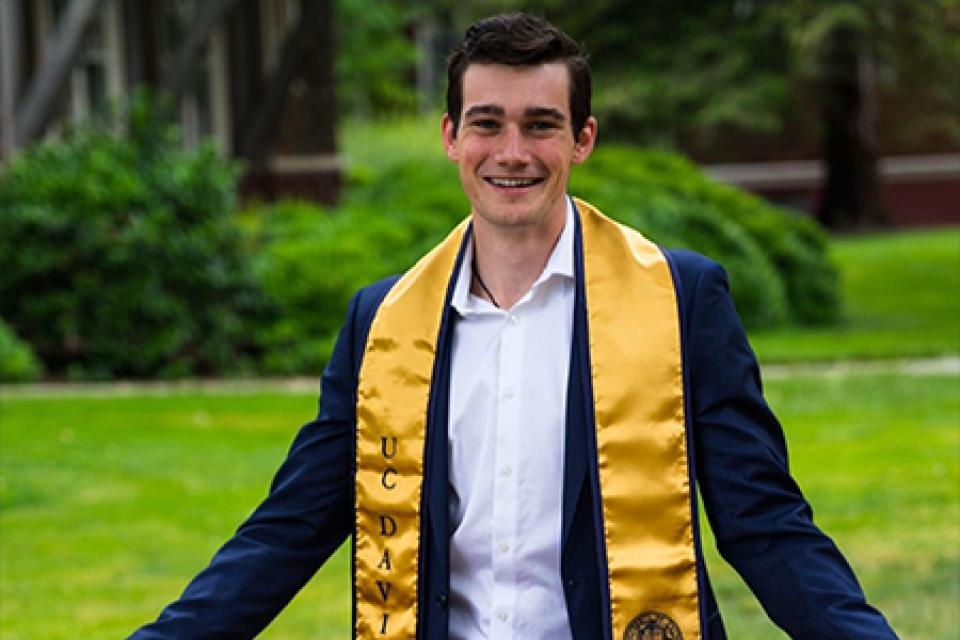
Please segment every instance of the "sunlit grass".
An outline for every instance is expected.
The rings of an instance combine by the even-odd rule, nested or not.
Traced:
[[[838,325],[821,328],[791,328],[768,332],[756,332],[750,336],[761,362],[928,357],[960,353],[960,228],[902,232],[835,239],[832,244],[834,259],[840,269],[843,289],[844,317]]]
[[[960,495],[960,396],[957,376],[915,377],[892,375],[864,375],[775,380],[768,383],[767,396],[783,421],[790,448],[793,472],[813,506],[817,523],[834,539],[854,567],[871,603],[881,608],[903,639],[953,639],[960,624]],[[708,543],[708,558],[730,638],[754,639],[786,637],[771,630],[758,604]]]
[[[157,614],[164,601],[172,599],[263,496],[297,426],[310,417],[316,401],[311,397],[275,394],[219,397],[187,396],[110,399],[0,400],[0,450],[2,454],[0,582],[0,638],[118,638]],[[348,562],[340,555],[323,572],[334,579],[316,579],[284,617],[274,638],[340,637],[345,613],[349,613],[349,590],[341,580]]]

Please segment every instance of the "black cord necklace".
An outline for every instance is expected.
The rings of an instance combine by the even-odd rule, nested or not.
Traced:
[[[480,275],[476,265],[476,256],[475,253],[471,265],[471,270],[473,275],[476,279],[484,293],[488,296],[491,302],[497,309],[501,307],[489,289],[485,284]]]

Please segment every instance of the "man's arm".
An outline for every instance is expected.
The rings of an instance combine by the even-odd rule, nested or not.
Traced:
[[[676,256],[687,284],[685,288],[687,361],[693,398],[696,464],[701,494],[721,555],[741,574],[772,620],[793,638],[813,640],[897,638],[882,615],[867,603],[854,573],[833,542],[813,524],[811,509],[788,470],[786,446],[781,426],[763,399],[757,363],[735,311],[723,269],[702,257],[687,253]]]
[[[353,530],[352,475],[356,377],[358,353],[359,300],[360,293],[351,301],[347,318],[322,379],[320,407],[316,419],[302,427],[272,483],[268,496],[213,558],[208,567],[196,576],[178,600],[166,607],[156,621],[136,631],[131,637],[136,640],[180,639],[251,638],[261,631],[280,611]]]

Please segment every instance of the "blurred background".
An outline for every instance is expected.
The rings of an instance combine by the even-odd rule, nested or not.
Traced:
[[[600,142],[590,161],[574,170],[570,190],[664,246],[691,247],[723,263],[735,301],[768,379],[768,395],[786,425],[796,475],[877,602],[905,638],[955,638],[960,619],[960,163],[960,0],[728,0],[456,1],[288,0],[0,0],[0,634],[5,638],[117,637],[157,613],[260,498],[294,431],[315,412],[315,386],[354,290],[410,266],[470,210],[439,141],[447,54],[476,18],[511,9],[542,14],[585,44],[591,59]],[[266,633],[269,638],[344,637],[350,616],[343,550]],[[734,574],[713,554],[709,557],[732,638],[779,638]]]
[[[98,378],[235,373],[315,373],[323,365],[346,297],[371,279],[406,268],[466,210],[437,148],[436,123],[443,106],[445,56],[471,21],[493,12],[520,8],[543,14],[587,44],[595,72],[595,112],[601,124],[599,162],[576,175],[573,189],[663,244],[689,246],[723,261],[734,276],[734,296],[750,329],[840,320],[842,297],[822,232],[843,233],[960,224],[960,4],[956,0],[843,2],[660,1],[534,2],[374,2],[358,0],[0,0],[0,207],[0,313],[8,343],[23,339],[37,358],[19,377]],[[304,233],[330,245],[305,247]]]

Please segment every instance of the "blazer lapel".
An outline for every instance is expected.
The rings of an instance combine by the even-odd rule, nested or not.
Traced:
[[[566,428],[564,452],[564,463],[561,528],[561,550],[565,549],[570,530],[587,471],[587,427],[583,409],[584,404],[582,378],[583,372],[580,359],[577,355],[576,345],[572,350],[566,412]],[[574,346],[577,341],[574,337]]]
[[[592,387],[589,382],[590,370],[588,351],[588,334],[583,265],[582,233],[579,212],[575,208],[574,262],[575,292],[573,326],[567,397],[562,506],[561,531],[561,554],[565,550],[571,526],[586,475],[590,453],[588,430],[592,425],[588,423],[590,413],[586,411],[589,391]]]
[[[464,255],[464,247],[472,229],[468,227],[448,285],[444,310],[437,341],[435,360],[427,414],[427,439],[424,455],[424,482],[421,500],[421,542],[419,558],[419,570],[420,584],[418,602],[422,614],[418,627],[417,638],[433,640],[447,637],[447,602],[449,587],[449,539],[450,535],[449,514],[448,433],[452,339],[454,328],[459,316],[450,304],[451,297]]]

